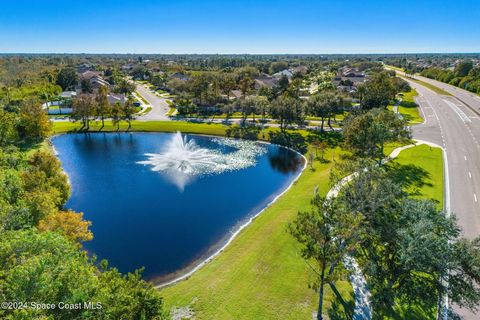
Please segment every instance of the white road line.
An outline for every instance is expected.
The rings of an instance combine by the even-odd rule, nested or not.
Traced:
[[[474,193],[474,198],[475,202],[478,202],[477,199],[476,193],[475,195]]]
[[[471,120],[458,106],[451,102],[445,99],[442,100],[444,101],[449,105],[451,109],[455,111],[460,118],[464,123],[471,122]]]
[[[467,159],[467,157],[465,155],[464,158],[465,162]]]
[[[436,118],[439,123],[440,121],[436,111],[432,106],[428,100],[428,99],[425,100],[426,102],[430,107],[433,111]],[[441,129],[441,126],[440,127]]]
[[[469,170],[468,174],[470,179],[472,178],[471,172]]]

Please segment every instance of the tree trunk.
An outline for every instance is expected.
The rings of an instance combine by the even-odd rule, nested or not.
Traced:
[[[321,131],[323,134],[324,130],[324,119],[322,116],[321,125]]]
[[[322,316],[323,310],[324,288],[325,276],[325,260],[323,260],[322,265],[321,277],[320,281],[319,296],[319,300],[317,316],[317,320],[323,320],[323,314]]]
[[[330,129],[333,130],[333,128],[331,124],[331,118],[329,115],[327,123]]]

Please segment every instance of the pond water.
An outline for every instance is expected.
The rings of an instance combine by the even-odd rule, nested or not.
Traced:
[[[92,221],[93,240],[85,243],[83,247],[100,259],[107,259],[110,265],[125,273],[145,266],[143,277],[150,280],[167,279],[180,270],[185,270],[215,252],[231,235],[237,228],[262,209],[278,195],[287,188],[303,168],[303,159],[299,154],[279,146],[255,142],[203,136],[162,133],[96,133],[92,134],[67,134],[54,137],[52,141],[72,186],[72,195],[65,207],[84,213],[85,219]]]

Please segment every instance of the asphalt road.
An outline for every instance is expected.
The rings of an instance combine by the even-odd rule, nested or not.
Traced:
[[[473,97],[470,93],[451,88],[447,85],[440,86],[437,81],[427,81],[454,95],[450,96],[440,95],[414,82],[409,83],[418,91],[417,103],[419,104],[425,120],[423,124],[412,126],[412,132],[414,138],[433,142],[445,148],[448,162],[450,205],[449,211],[456,216],[463,231],[464,236],[471,239],[480,236],[480,117],[471,108],[480,110],[480,99]],[[480,319],[480,314],[475,314],[463,309],[453,308],[465,319]],[[424,82],[430,79],[421,78]]]
[[[166,115],[170,108],[166,101],[166,99],[159,97],[153,93],[150,89],[141,84],[136,84],[136,91],[151,105],[152,109],[151,111],[144,115],[137,117],[137,120],[170,120],[170,118]]]

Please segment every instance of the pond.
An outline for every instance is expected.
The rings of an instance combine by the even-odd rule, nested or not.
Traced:
[[[84,243],[85,250],[101,259],[107,259],[110,265],[126,273],[141,267],[145,268],[143,275],[146,280],[164,281],[186,271],[219,249],[239,227],[264,208],[278,195],[285,190],[300,173],[304,165],[304,160],[298,153],[276,145],[255,142],[205,136],[164,133],[94,133],[90,134],[67,134],[54,137],[52,141],[72,186],[72,194],[65,207],[84,213],[84,218],[91,221],[94,240]]]

